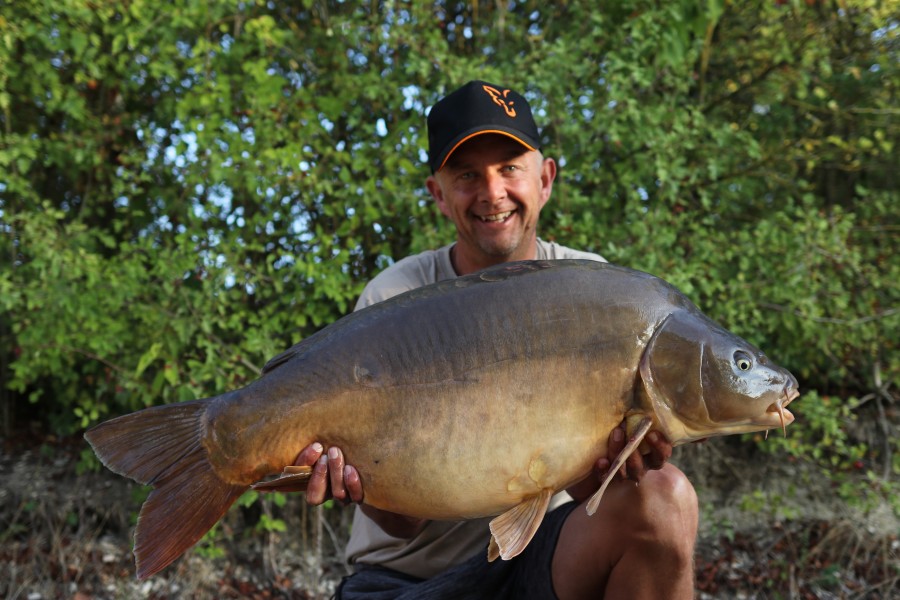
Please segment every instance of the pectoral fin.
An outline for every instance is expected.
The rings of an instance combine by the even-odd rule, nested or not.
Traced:
[[[290,465],[285,467],[281,476],[276,479],[268,481],[260,482],[251,485],[251,489],[264,492],[272,492],[276,491],[283,492],[305,491],[313,470],[312,466],[300,466]]]
[[[553,492],[549,489],[544,489],[538,494],[527,499],[513,508],[493,519],[490,523],[492,537],[488,550],[488,559],[491,563],[499,557],[504,560],[508,560],[520,554],[526,547],[536,532],[545,515]]]
[[[652,419],[645,417],[639,423],[632,435],[630,440],[620,453],[616,460],[607,473],[600,487],[589,500],[586,508],[588,515],[593,515],[596,511],[599,505],[601,499],[606,489],[618,471],[628,458],[640,445],[643,439],[649,431],[652,424]]]

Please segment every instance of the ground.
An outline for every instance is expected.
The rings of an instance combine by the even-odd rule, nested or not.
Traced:
[[[329,598],[346,569],[339,554],[349,525],[350,511],[339,507],[311,509],[297,495],[233,509],[217,527],[216,535],[202,542],[158,576],[137,582],[130,550],[130,531],[145,490],[105,470],[78,474],[79,457],[87,447],[79,437],[61,440],[37,435],[21,435],[3,440],[0,475],[0,596],[33,600],[57,598],[287,598],[310,599]],[[695,561],[697,598],[867,599],[900,597],[900,528],[892,512],[882,506],[861,516],[839,501],[830,484],[809,465],[760,452],[750,441],[735,438],[678,448],[672,462],[683,468],[697,488],[701,504],[701,528]]]

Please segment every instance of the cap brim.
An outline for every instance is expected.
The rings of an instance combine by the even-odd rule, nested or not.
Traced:
[[[440,156],[440,165],[433,169],[436,172],[443,168],[453,153],[462,145],[466,142],[478,136],[486,134],[497,134],[505,136],[518,142],[528,150],[533,151],[538,148],[538,144],[519,133],[494,127],[486,129],[478,128],[463,133],[447,145],[448,150]]]

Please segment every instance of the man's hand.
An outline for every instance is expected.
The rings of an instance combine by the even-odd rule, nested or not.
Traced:
[[[650,447],[646,455],[637,450],[628,457],[619,474],[623,479],[629,479],[639,482],[648,470],[660,470],[672,455],[672,446],[662,434],[656,431],[650,431],[643,440]],[[607,456],[598,460],[596,466],[601,480],[605,477],[611,466],[627,443],[627,434],[623,424],[613,430],[610,435],[607,448]]]
[[[312,505],[319,505],[331,498],[345,504],[362,502],[364,497],[361,479],[355,467],[345,464],[342,451],[337,447],[330,447],[326,455],[323,445],[315,441],[299,453],[293,465],[314,467],[306,489],[306,501]]]
[[[319,442],[314,442],[301,451],[293,464],[300,466],[313,466],[313,472],[306,488],[306,499],[310,505],[319,505],[330,497],[345,503],[362,503],[364,496],[361,479],[358,472],[353,466],[345,464],[342,451],[336,447],[331,447],[324,454],[324,448]],[[361,505],[361,510],[391,536],[402,538],[410,538],[419,533],[428,521],[388,512],[366,505]]]
[[[672,446],[660,432],[650,431],[644,440],[649,447],[649,451],[645,455],[638,451],[633,452],[626,460],[616,477],[633,480],[639,482],[648,470],[661,469],[671,456],[672,452]],[[576,501],[581,502],[589,498],[599,487],[612,465],[627,443],[627,434],[623,423],[614,429],[610,434],[607,447],[607,456],[599,459],[595,464],[595,472],[580,482],[570,487],[566,490]]]

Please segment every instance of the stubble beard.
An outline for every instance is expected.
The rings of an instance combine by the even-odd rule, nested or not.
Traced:
[[[485,255],[498,259],[505,259],[513,256],[527,246],[528,230],[518,232],[513,236],[506,236],[502,239],[478,238],[477,243],[479,248]]]
[[[492,240],[478,240],[480,250],[488,256],[496,258],[503,258],[511,256],[521,245],[521,240],[515,240],[500,242],[496,242]]]

